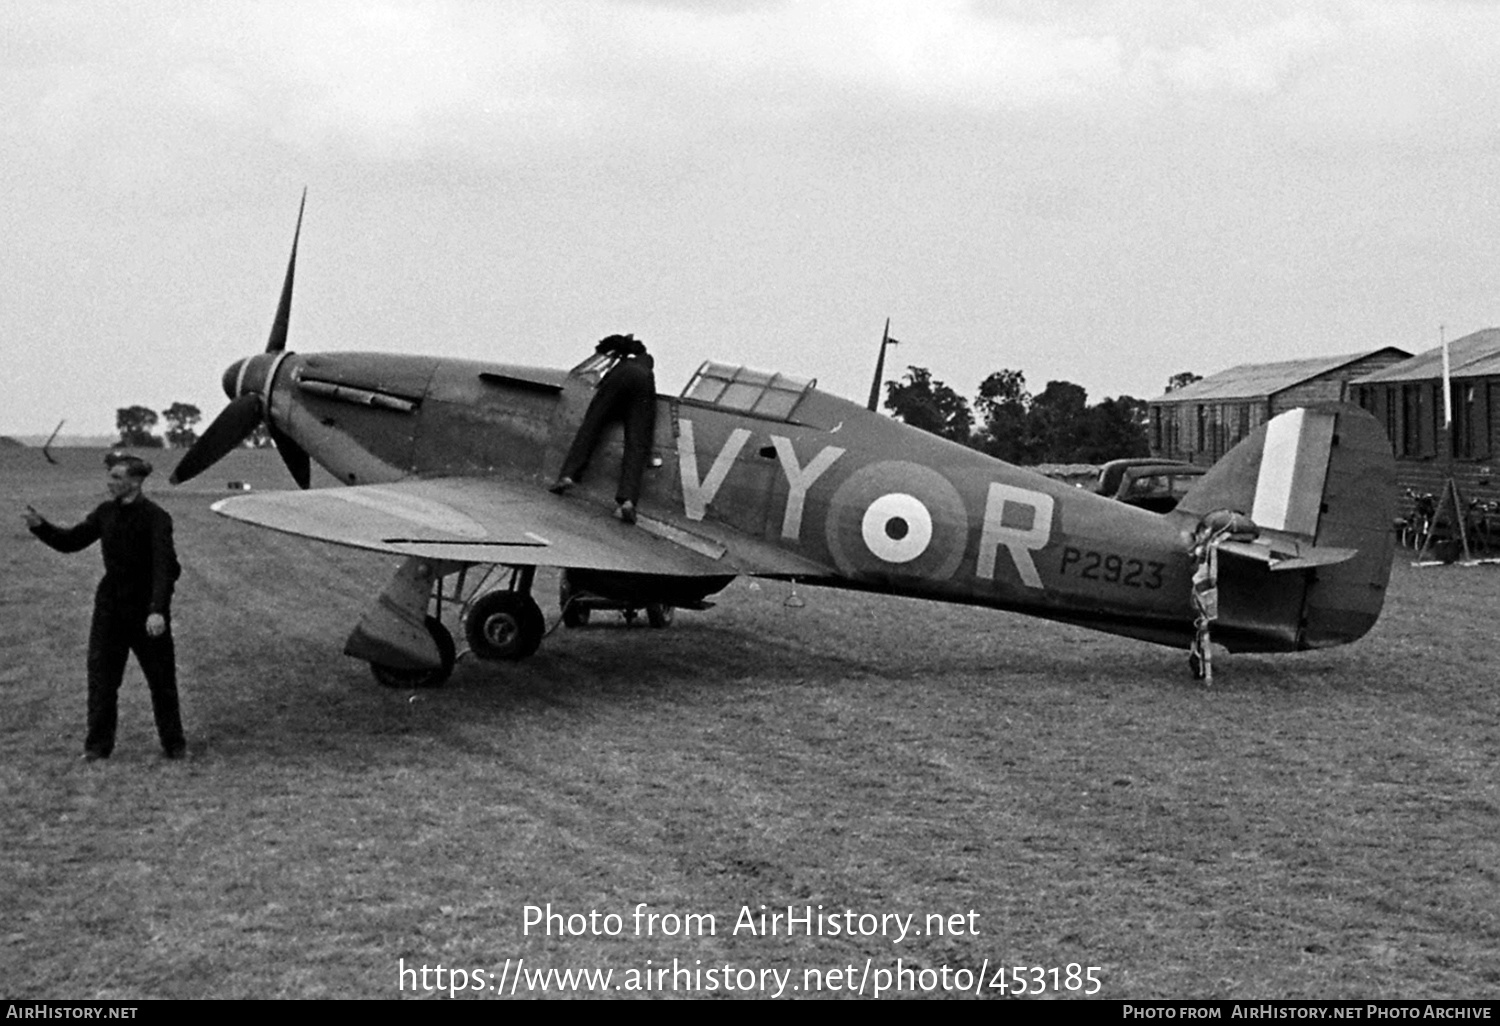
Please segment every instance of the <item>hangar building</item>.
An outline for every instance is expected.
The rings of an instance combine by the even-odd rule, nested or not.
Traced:
[[[1355,354],[1236,366],[1149,401],[1148,438],[1152,456],[1210,465],[1261,424],[1285,410],[1320,402],[1348,400],[1350,382],[1399,363],[1411,355],[1393,346]]]
[[[1465,499],[1500,500],[1500,492],[1491,470],[1500,455],[1500,328],[1487,328],[1448,343],[1453,424],[1445,437],[1442,391],[1442,347],[1435,348],[1359,377],[1351,383],[1351,399],[1372,413],[1387,429],[1397,460],[1398,487],[1421,493],[1440,494],[1450,471]]]

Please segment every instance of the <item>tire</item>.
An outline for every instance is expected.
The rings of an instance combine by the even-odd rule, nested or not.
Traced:
[[[648,603],[645,608],[649,624],[653,629],[664,629],[673,623],[675,616],[675,607],[659,603]]]
[[[532,655],[537,649],[545,633],[545,619],[537,604],[529,595],[508,591],[495,591],[483,596],[472,605],[465,618],[465,636],[471,650],[476,657],[486,660],[519,660]]]
[[[386,687],[402,689],[419,689],[440,687],[449,679],[456,663],[456,648],[452,635],[437,618],[429,616],[424,620],[428,631],[439,651],[440,663],[438,667],[414,670],[397,668],[375,663],[369,663],[370,671],[377,682]]]

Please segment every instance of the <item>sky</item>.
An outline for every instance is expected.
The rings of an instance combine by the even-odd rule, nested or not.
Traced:
[[[659,390],[676,394],[705,358],[816,378],[822,388],[863,402],[886,318],[900,344],[888,357],[891,378],[916,364],[969,398],[992,370],[1020,369],[1034,394],[1054,379],[1082,384],[1092,401],[1123,394],[1152,399],[1173,373],[1396,346],[1415,352],[1500,321],[1500,6],[1476,0],[1127,0],[679,0],[439,0],[404,3],[11,0],[0,7],[0,369],[0,434],[110,433],[118,406],[194,403],[211,419],[226,402],[218,382],[225,366],[266,346],[303,188],[307,193],[288,349],[402,352],[568,367],[608,333],[634,332],[656,355]]]

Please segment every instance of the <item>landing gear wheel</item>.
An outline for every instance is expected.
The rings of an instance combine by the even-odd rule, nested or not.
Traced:
[[[675,616],[675,610],[672,606],[659,603],[648,603],[645,608],[649,624],[653,629],[663,629],[671,625]]]
[[[473,604],[465,618],[465,634],[471,651],[479,658],[487,660],[519,660],[532,655],[537,649],[545,633],[545,619],[537,604],[529,595],[510,591],[495,591],[483,596]]]
[[[456,648],[452,635],[436,617],[428,616],[425,620],[425,625],[439,652],[440,666],[424,669],[404,669],[371,662],[368,667],[377,682],[386,687],[405,689],[437,688],[443,685],[451,675],[456,661]]]

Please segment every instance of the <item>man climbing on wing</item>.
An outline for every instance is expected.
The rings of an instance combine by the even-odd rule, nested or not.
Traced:
[[[594,450],[605,428],[614,421],[622,422],[624,430],[624,448],[617,490],[615,517],[627,523],[635,523],[644,470],[651,451],[656,411],[656,391],[653,360],[642,343],[630,335],[610,335],[596,344],[596,352],[616,358],[616,362],[601,380],[551,491],[562,495],[582,479]]]

